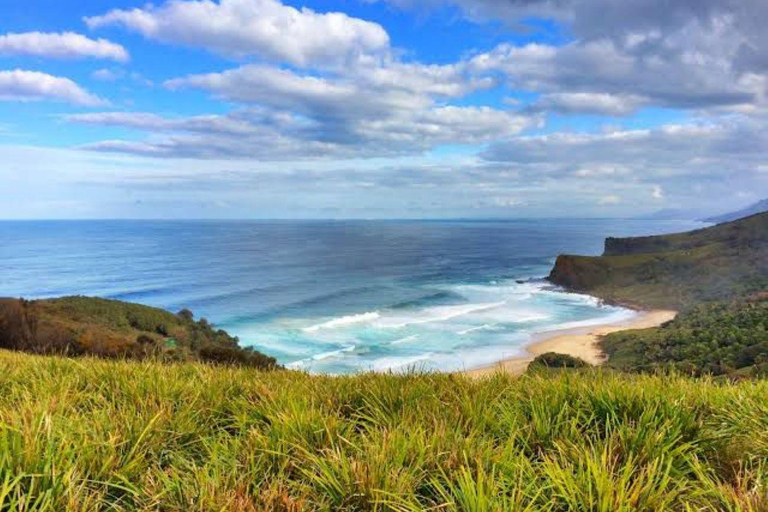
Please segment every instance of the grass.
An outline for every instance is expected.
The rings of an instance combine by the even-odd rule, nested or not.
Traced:
[[[767,511],[768,503],[768,381],[725,383],[671,376],[627,375],[596,371],[545,371],[519,378],[499,376],[476,382],[457,375],[417,374],[331,378],[286,371],[262,372],[247,368],[217,367],[194,363],[166,365],[149,362],[59,358],[0,352],[0,511],[298,511],[302,510],[415,511]]]

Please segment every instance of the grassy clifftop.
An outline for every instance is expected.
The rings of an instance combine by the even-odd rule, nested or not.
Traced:
[[[84,297],[66,297],[57,299],[29,301],[18,299],[0,299],[0,348],[43,354],[66,354],[71,356],[92,355],[111,358],[155,358],[163,360],[193,360],[246,365],[266,369],[277,366],[275,360],[255,351],[241,348],[237,338],[215,328],[204,319],[195,320],[191,312],[186,309],[176,314],[152,307],[112,300]]]
[[[381,511],[514,512],[612,511],[764,511],[768,505],[768,381],[721,383],[681,378],[602,373],[591,370],[514,378],[503,376],[478,381],[455,375],[367,375],[337,378],[315,377],[290,371],[262,372],[247,368],[215,367],[193,363],[166,365],[154,363],[42,357],[0,351],[0,511],[103,511]]]
[[[768,288],[768,212],[728,223],[680,234],[645,237],[606,239],[604,256],[594,257],[567,255],[559,256],[549,278],[553,283],[598,296],[607,300],[645,306],[686,309],[697,303],[731,299]]]

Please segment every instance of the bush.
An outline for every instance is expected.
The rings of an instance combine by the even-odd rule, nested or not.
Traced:
[[[549,352],[538,356],[533,360],[529,366],[529,369],[552,368],[552,369],[573,368],[583,368],[591,366],[587,362],[579,358],[564,354]]]

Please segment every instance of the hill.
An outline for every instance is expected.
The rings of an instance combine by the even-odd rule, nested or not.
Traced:
[[[589,293],[613,302],[650,307],[687,309],[699,303],[735,299],[768,287],[768,212],[728,223],[680,234],[629,238],[608,238],[605,243],[604,255],[597,257],[559,255],[549,277],[549,281],[576,291]]]
[[[196,360],[209,362],[246,365],[266,369],[274,368],[277,361],[258,352],[240,347],[238,339],[221,330],[216,329],[204,319],[196,321],[190,311],[186,310],[173,314],[157,308],[111,300],[85,297],[65,297],[57,299],[29,301],[21,299],[0,299],[0,348],[43,354],[64,354],[72,356],[91,355],[110,358],[154,358],[170,361]]]
[[[741,210],[711,217],[702,220],[703,222],[707,222],[719,224],[719,223],[728,222],[749,216],[761,213],[768,211],[768,199],[764,199]]]
[[[48,512],[151,511],[205,512],[212,511],[365,511],[396,512],[438,510],[449,512],[514,511],[765,511],[768,464],[768,381],[721,382],[671,377],[612,374],[588,370],[475,380],[448,374],[370,375],[331,378],[286,371],[263,372],[252,369],[202,365],[46,357],[0,351],[0,510]]]

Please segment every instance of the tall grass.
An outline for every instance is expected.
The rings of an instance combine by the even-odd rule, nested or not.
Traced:
[[[266,373],[245,369],[218,368],[197,364],[162,365],[153,363],[47,358],[0,352],[0,511],[289,511],[312,510],[377,511],[714,511],[768,511],[768,381],[750,381],[728,384],[674,377],[634,376],[596,372],[541,374],[515,378],[499,376],[476,382],[456,375],[366,375],[342,378],[315,377],[288,371]]]

